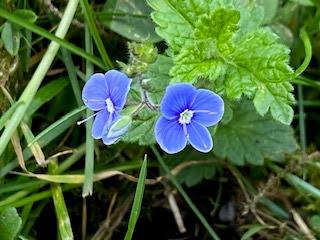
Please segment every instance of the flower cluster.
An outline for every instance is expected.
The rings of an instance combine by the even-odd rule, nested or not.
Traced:
[[[210,134],[207,128],[216,124],[221,120],[224,112],[224,103],[221,97],[209,90],[203,89],[196,89],[193,85],[185,83],[176,83],[168,86],[161,102],[160,110],[162,115],[156,122],[154,131],[156,140],[162,149],[166,152],[170,154],[176,153],[185,148],[188,143],[200,152],[209,152],[213,146],[213,142]],[[92,136],[96,139],[102,139],[105,144],[109,145],[114,143],[121,138],[124,133],[128,130],[131,123],[131,116],[125,116],[119,118],[126,101],[127,96],[130,88],[131,80],[124,74],[115,70],[111,70],[104,74],[96,74],[92,75],[83,88],[82,97],[84,104],[91,110],[96,111],[95,118],[92,128]]]

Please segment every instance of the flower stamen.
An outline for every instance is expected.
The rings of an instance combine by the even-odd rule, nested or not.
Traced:
[[[188,124],[190,123],[194,113],[192,110],[187,109],[185,110],[181,113],[180,112],[179,123],[182,124]]]
[[[98,112],[95,113],[82,120],[78,121],[77,120],[77,125],[80,125],[85,122],[92,118],[98,114]]]
[[[107,98],[106,100],[107,110],[109,113],[113,113],[115,110],[114,105],[110,98]]]

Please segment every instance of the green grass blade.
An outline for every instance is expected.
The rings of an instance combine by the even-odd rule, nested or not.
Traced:
[[[51,65],[59,49],[60,45],[55,42],[50,42],[49,46],[37,68],[28,84],[21,95],[18,102],[23,102],[26,104],[18,106],[16,110],[12,116],[11,120],[6,127],[0,138],[0,156],[2,155],[8,144],[13,134],[16,130],[21,121],[24,117],[30,104],[36,93],[40,85]],[[77,8],[79,0],[70,0],[66,8],[56,32],[56,37],[65,37]],[[2,12],[6,12],[8,16],[15,16],[9,13],[2,9],[0,9],[0,17]],[[28,23],[20,18],[20,22]]]
[[[22,121],[20,125],[21,128],[26,140],[29,145],[28,146],[33,154],[38,165],[42,166],[42,167],[46,166],[45,157],[40,145],[37,141],[34,141],[35,138],[31,130],[27,124],[23,121]]]
[[[74,239],[72,230],[71,223],[66,205],[64,199],[63,192],[60,185],[61,184],[53,183],[52,182],[51,187],[52,196],[55,208],[56,215],[58,223],[58,228],[60,235],[61,239],[66,240],[72,240]],[[58,165],[55,161],[51,161],[48,166],[49,168],[49,172],[50,174],[54,174],[58,167]]]
[[[93,13],[93,12],[87,0],[80,0],[80,4],[82,8],[85,18],[87,25],[94,40],[98,50],[99,51],[103,61],[109,68],[113,68],[113,65],[105,49],[104,44],[102,41],[100,36],[96,25],[94,20]]]
[[[69,51],[64,48],[61,49],[62,55],[62,60],[64,63],[66,67],[71,84],[72,88],[77,104],[79,107],[83,104],[81,96],[81,91],[77,77],[76,72],[76,68],[73,62],[72,56],[71,55]]]
[[[72,125],[70,124],[75,123],[75,120],[79,118],[82,111],[86,109],[85,105],[80,107],[72,111],[65,115],[57,121],[52,124],[40,133],[28,144],[29,146],[36,142],[40,140],[45,136],[51,133],[56,133],[57,129],[62,125],[67,122],[68,122],[72,123],[67,125]]]
[[[64,36],[57,36],[38,26],[37,25],[23,19],[9,12],[2,8],[0,8],[0,17],[1,17],[9,21],[27,29],[56,43],[69,50],[73,53],[88,60],[99,67],[103,69],[106,69],[107,67],[100,59],[88,53],[82,49],[71,43],[63,39]],[[74,2],[78,3],[78,0],[71,0],[68,2]]]
[[[28,108],[28,111],[26,112],[25,119],[29,119],[41,106],[48,102],[60,93],[68,84],[69,83],[67,78],[66,77],[62,77],[51,81],[47,84],[40,88],[34,97]]]
[[[11,117],[13,113],[14,113],[18,106],[22,105],[24,103],[22,102],[16,102],[1,116],[0,121],[0,131],[1,131],[3,127],[4,127],[6,123]]]
[[[94,140],[91,135],[91,131],[93,122],[92,118],[86,122],[86,145],[85,166],[85,178],[83,187],[82,196],[85,197],[89,195],[92,195],[93,190],[93,186],[94,164]],[[92,41],[87,24],[85,27],[85,43],[86,51],[91,53],[93,51]],[[89,78],[93,72],[93,66],[88,60],[86,63],[86,79],[90,79]],[[91,110],[87,109],[87,117],[88,117],[94,113]]]
[[[61,163],[58,168],[57,171],[58,175],[60,173],[62,173],[70,167],[79,160],[80,160],[85,153],[85,144],[83,144],[81,145],[75,149],[74,148],[71,156],[70,156]]]
[[[295,188],[303,193],[313,197],[317,199],[320,199],[320,190],[309,183],[303,180],[295,175],[290,173],[286,173],[284,176],[284,179],[291,185],[295,187]],[[281,174],[284,170],[277,166],[277,165],[270,163],[268,166],[275,172]]]
[[[22,198],[14,202],[9,202],[11,203],[1,206],[0,207],[0,211],[1,211],[9,206],[16,207],[21,207],[34,202],[40,201],[44,199],[50,198],[52,195],[52,194],[51,190],[46,190],[38,193],[34,193],[29,196]],[[66,185],[62,187],[63,192],[64,191],[67,191],[73,189],[77,187],[79,187],[79,185]]]
[[[241,238],[241,240],[248,240],[253,238],[250,238],[262,230],[266,229],[267,227],[268,229],[268,225],[252,225],[254,226],[250,226],[250,228],[245,232]]]
[[[31,144],[35,141],[37,141],[40,145],[42,147],[46,146],[48,144],[61,134],[72,125],[74,125],[81,115],[81,111],[85,110],[85,106],[83,106],[83,108],[76,109],[77,113],[71,112],[67,114],[59,120],[50,126],[49,127],[50,129],[47,128],[40,133],[35,138],[31,143]],[[6,165],[4,167],[0,168],[0,178],[5,176],[6,175],[13,169],[18,166],[18,164],[17,160],[12,160],[14,161],[11,161]],[[32,154],[29,148],[25,148],[23,152],[23,156],[26,162],[32,155]]]
[[[170,180],[179,192],[186,202],[191,209],[198,218],[210,235],[214,240],[220,240],[219,236],[218,236],[204,217],[198,209],[184,190],[180,184],[176,179],[171,173],[169,167],[166,165],[157,149],[153,146],[151,146],[151,148],[160,164],[166,174],[168,174],[170,178]]]
[[[132,208],[129,220],[128,227],[124,240],[131,240],[133,235],[134,230],[140,213],[142,202],[144,192],[145,182],[147,171],[147,159],[146,154],[144,160],[145,161],[143,161],[140,172],[136,190]]]

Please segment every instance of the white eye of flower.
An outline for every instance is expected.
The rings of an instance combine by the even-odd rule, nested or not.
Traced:
[[[110,98],[107,98],[105,102],[106,102],[107,107],[107,111],[110,113],[113,113],[115,110],[113,103]]]
[[[190,123],[194,113],[192,110],[185,109],[187,110],[185,110],[181,113],[180,114],[179,123],[184,124],[188,124]]]

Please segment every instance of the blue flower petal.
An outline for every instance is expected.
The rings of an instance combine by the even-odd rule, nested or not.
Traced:
[[[114,129],[114,125],[116,122],[107,130],[107,132],[103,135],[102,139],[104,144],[109,145],[110,145],[116,142],[127,132],[131,125],[132,124],[129,124],[120,129],[116,130],[112,130]]]
[[[109,88],[108,90],[107,82],[104,75],[100,73],[98,73],[92,75],[85,85],[82,92],[82,98],[85,105],[90,109],[94,111],[98,111],[106,107],[106,102],[105,102],[108,96]]]
[[[164,117],[160,117],[157,121],[155,127],[155,136],[158,143],[162,149],[166,152],[170,154],[173,154],[178,152],[185,148],[187,141],[187,139],[183,129],[183,125],[179,124],[177,120],[168,120]]]
[[[96,139],[101,139],[104,135],[105,133],[112,124],[119,116],[119,114],[115,112],[112,113],[112,115],[105,109],[103,109],[98,112],[93,123],[92,130],[92,137]]]
[[[208,152],[212,149],[213,145],[213,142],[210,134],[206,127],[203,126],[197,123],[192,121],[190,124],[187,124],[188,139],[191,145],[196,149],[201,152],[207,153]]]
[[[106,80],[107,78],[107,83],[109,91],[109,95],[116,110],[116,111],[120,111],[123,108],[126,101],[127,95],[129,91],[131,82],[132,80],[125,75],[126,74],[119,72],[121,71],[113,70],[109,70],[105,75]]]
[[[191,108],[194,112],[194,114],[192,120],[197,122],[205,126],[211,126],[217,124],[221,119],[223,115],[224,111],[224,103],[222,98],[213,92],[205,89],[198,89],[196,95],[192,104]]]
[[[186,109],[190,109],[190,106],[197,92],[195,87],[190,84],[184,83],[176,83],[178,84],[173,84],[168,86],[166,90],[165,95],[162,100],[160,109],[164,117],[170,119],[180,116],[178,115]]]
[[[94,120],[92,127],[92,137],[96,139],[98,139],[102,138],[103,132],[104,127],[107,122],[108,119],[110,114],[106,109],[103,109],[98,112]]]

